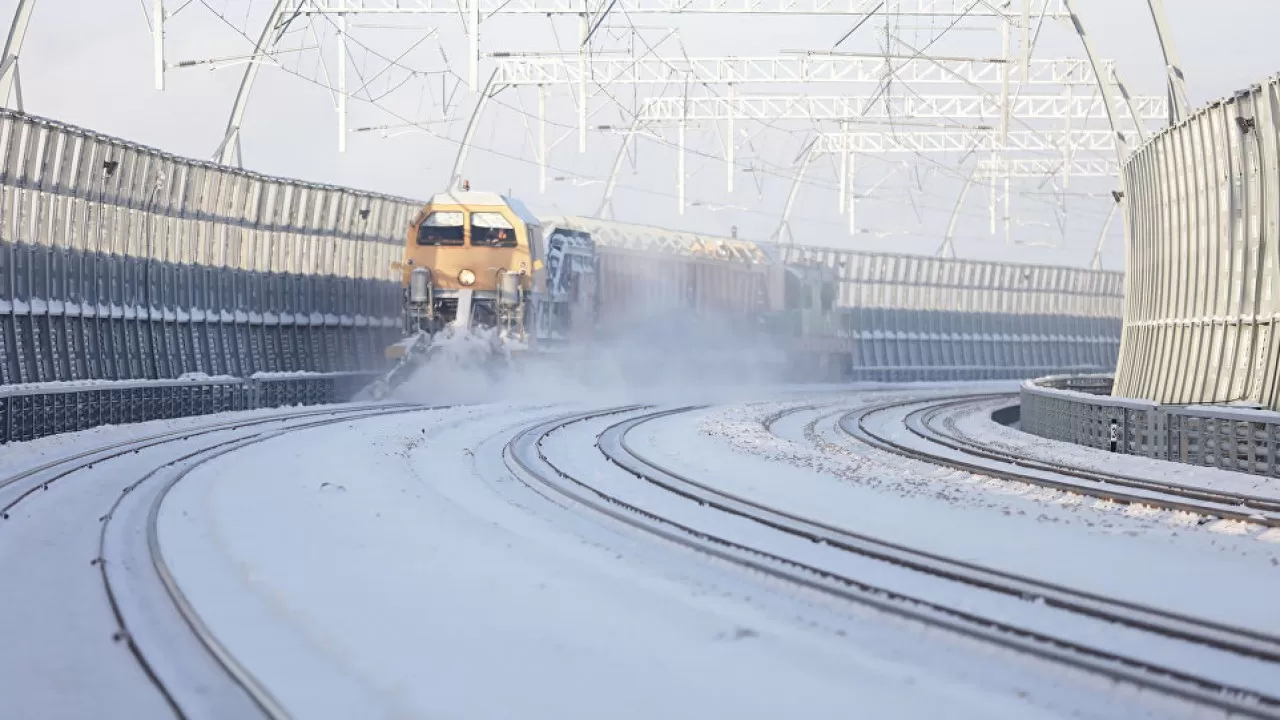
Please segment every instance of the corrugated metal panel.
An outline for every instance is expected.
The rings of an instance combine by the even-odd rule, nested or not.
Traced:
[[[1278,216],[1280,177],[1277,137],[1280,132],[1276,109],[1280,78],[1276,78],[1205,108],[1138,149],[1125,165],[1130,243],[1130,270],[1126,282],[1127,305],[1122,349],[1114,391],[1117,395],[1174,403],[1253,401],[1280,410],[1280,378],[1273,332],[1277,322],[1276,287],[1280,284]]]

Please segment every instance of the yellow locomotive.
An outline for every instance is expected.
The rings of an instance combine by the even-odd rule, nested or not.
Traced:
[[[733,239],[695,237],[697,248],[747,248],[752,252],[648,252],[629,250],[617,234],[669,231],[575,217],[540,220],[518,200],[495,193],[471,191],[465,183],[462,188],[434,195],[409,225],[401,263],[403,339],[386,349],[395,366],[369,390],[379,398],[410,375],[416,366],[460,336],[466,349],[481,349],[500,359],[514,351],[547,349],[563,343],[591,345],[654,330],[654,324],[715,344],[705,325],[735,336],[735,346],[750,341],[790,355],[787,365],[808,367],[848,353],[832,331],[831,318],[836,280],[828,268],[784,263],[754,245]],[[597,248],[596,232],[606,243]]]
[[[526,306],[535,283],[543,277],[545,268],[533,245],[539,222],[519,201],[493,193],[458,191],[437,194],[425,205],[409,228],[402,268],[405,293],[405,334],[436,333],[449,324],[498,328],[504,337],[524,341]]]
[[[380,397],[429,353],[435,336],[449,329],[467,332],[483,329],[494,350],[521,350],[562,340],[594,324],[596,259],[590,234],[542,224],[519,200],[495,193],[474,191],[465,188],[436,194],[419,212],[408,229],[403,260],[398,264],[403,286],[403,339],[387,349],[386,356],[399,362],[372,393]]]

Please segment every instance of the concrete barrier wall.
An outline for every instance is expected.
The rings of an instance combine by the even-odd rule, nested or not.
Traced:
[[[1111,422],[1116,422],[1118,433],[1117,452],[1280,478],[1280,412],[1234,407],[1163,405],[1147,400],[1111,396],[1111,376],[1050,376],[1025,382],[1021,389],[1020,427],[1024,431],[1044,437],[1109,451]]]
[[[1164,403],[1218,403],[1246,401],[1280,410],[1280,350],[1276,335],[1280,318],[1280,161],[1280,78],[1274,78],[1209,106],[1144,144],[1125,164],[1128,243],[1125,320],[1114,393]]]

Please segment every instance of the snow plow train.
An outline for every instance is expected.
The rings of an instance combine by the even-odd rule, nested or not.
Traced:
[[[424,206],[408,229],[403,260],[395,267],[401,273],[403,338],[386,350],[393,367],[362,395],[382,399],[434,353],[460,338],[485,351],[492,361],[506,362],[522,352],[553,352],[567,346],[581,346],[618,336],[636,322],[638,307],[650,318],[666,313],[714,319],[751,334],[768,336],[770,344],[784,353],[787,367],[825,370],[843,345],[832,336],[830,315],[836,280],[826,268],[789,266],[772,261],[753,243],[726,238],[707,248],[706,243],[668,243],[661,249],[635,249],[622,239],[631,226],[588,218],[538,218],[512,197],[467,189],[437,194]]]

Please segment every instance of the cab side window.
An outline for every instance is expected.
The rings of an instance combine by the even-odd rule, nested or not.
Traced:
[[[421,246],[462,246],[464,242],[464,222],[463,213],[459,211],[451,212],[433,212],[423,221],[418,230],[417,244]]]
[[[517,246],[517,239],[514,226],[500,212],[472,212],[471,217],[471,247],[485,247],[504,248]]]

